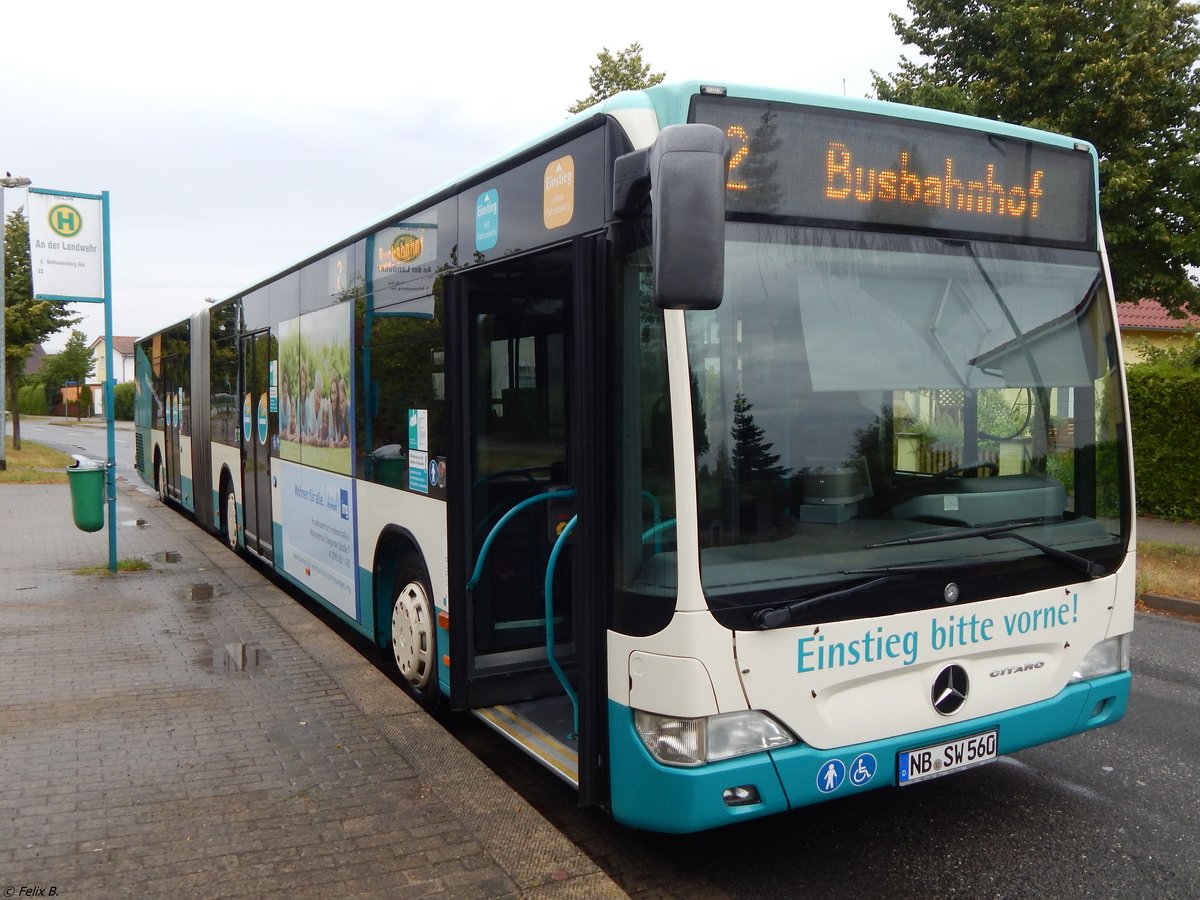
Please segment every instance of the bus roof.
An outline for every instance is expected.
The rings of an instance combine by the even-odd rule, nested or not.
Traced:
[[[689,81],[658,85],[639,92],[630,92],[635,97],[642,94],[653,107],[662,125],[686,122],[691,98],[702,91],[724,93],[730,97],[771,101],[899,118],[956,128],[968,129],[1075,150],[1085,147],[1094,154],[1094,150],[1089,143],[1076,138],[1016,125],[941,110],[872,99],[822,94],[775,87],[745,85],[733,83]],[[608,104],[631,95],[627,93],[618,95],[593,109],[610,112]]]
[[[705,92],[732,97],[810,106],[897,118],[955,128],[967,129],[1079,151],[1084,149],[1096,159],[1096,151],[1090,143],[1075,138],[1021,126],[939,110],[871,99],[806,92],[785,88],[710,81],[684,80],[656,85],[642,90],[621,92],[563,120],[553,128],[413,198],[339,242],[319,250],[222,300],[226,302],[242,297],[334,251],[347,246],[409,214],[459,192],[509,162],[570,133],[585,130],[598,115],[614,118],[623,128],[636,149],[650,145],[663,127],[687,122],[691,100],[697,94]]]

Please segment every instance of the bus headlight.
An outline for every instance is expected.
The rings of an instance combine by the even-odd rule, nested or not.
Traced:
[[[679,766],[696,766],[794,744],[796,740],[785,728],[768,715],[757,710],[743,711],[696,719],[663,716],[635,710],[635,726],[643,743],[654,758],[663,764]]]
[[[1075,682],[1124,671],[1129,668],[1129,635],[1126,634],[1097,643],[1080,663],[1072,675],[1070,681]]]

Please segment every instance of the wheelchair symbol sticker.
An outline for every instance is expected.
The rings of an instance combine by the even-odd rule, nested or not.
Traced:
[[[877,770],[877,760],[871,753],[862,753],[854,759],[849,768],[848,773],[850,782],[855,786],[862,786],[871,781]]]

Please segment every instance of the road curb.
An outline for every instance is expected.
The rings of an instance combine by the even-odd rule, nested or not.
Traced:
[[[1200,617],[1200,601],[1186,599],[1151,593],[1143,593],[1139,599],[1147,608],[1158,611]]]

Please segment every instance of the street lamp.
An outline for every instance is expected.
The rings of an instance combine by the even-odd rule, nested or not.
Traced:
[[[4,294],[5,284],[5,241],[0,237],[0,427],[0,466],[0,471],[6,470],[6,447],[2,432],[7,428],[8,411],[6,406],[7,392],[7,377],[5,361],[5,298]],[[0,225],[6,234],[6,223],[4,207],[4,189],[26,187],[32,183],[28,177],[14,176],[7,172],[5,177],[0,178]]]

